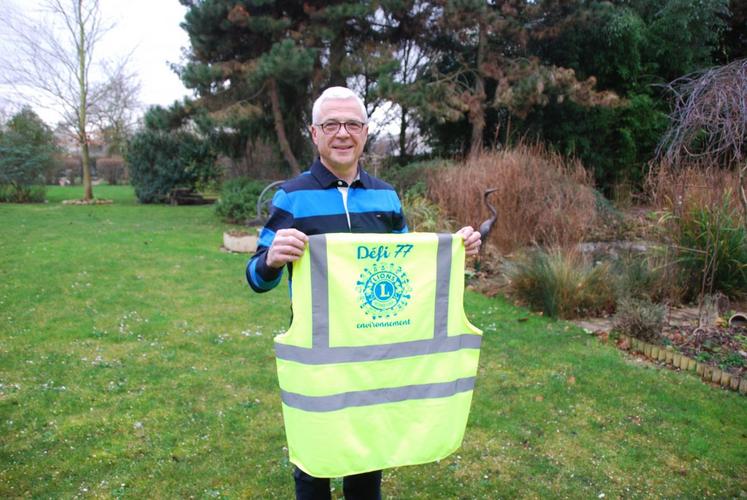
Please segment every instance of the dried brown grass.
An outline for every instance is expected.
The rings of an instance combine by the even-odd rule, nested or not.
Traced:
[[[659,210],[666,211],[678,216],[683,216],[693,209],[704,207],[714,207],[722,204],[727,192],[736,193],[739,185],[738,173],[734,170],[693,164],[675,168],[665,162],[651,169],[646,184],[646,191],[654,207]],[[740,209],[738,196],[733,195],[730,199],[735,211]]]
[[[520,144],[510,149],[483,153],[456,166],[434,170],[428,177],[428,195],[461,225],[470,224],[476,228],[491,215],[483,203],[483,192],[491,187],[498,190],[487,198],[498,212],[498,217],[488,241],[506,253],[531,244],[550,246],[567,246],[581,241],[595,223],[597,215],[591,176],[579,161],[568,160],[547,150],[541,144]]]

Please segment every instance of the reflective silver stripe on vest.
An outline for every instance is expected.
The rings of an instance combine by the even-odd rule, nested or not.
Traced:
[[[448,333],[448,320],[449,296],[451,269],[451,257],[452,235],[448,234],[438,234],[437,268],[436,279],[436,292],[434,326],[434,338],[447,337]]]
[[[278,343],[275,343],[276,358],[312,365],[319,364],[372,361],[387,359],[392,359],[456,351],[462,349],[480,349],[482,335],[465,334],[456,336],[427,339],[397,343],[357,347],[347,347],[307,348]]]
[[[456,351],[462,349],[480,349],[482,335],[466,334],[448,337],[448,317],[452,255],[451,245],[453,236],[449,234],[438,234],[438,239],[433,338],[406,342],[365,346],[349,346],[329,347],[329,308],[327,242],[326,235],[314,235],[309,238],[309,246],[311,265],[312,337],[312,349],[275,342],[276,358],[307,364],[322,364],[382,360]]]
[[[321,412],[333,411],[351,407],[357,407],[419,399],[443,398],[452,396],[456,394],[473,390],[475,383],[475,377],[466,377],[447,382],[403,386],[399,387],[367,390],[341,393],[327,396],[308,396],[281,390],[281,399],[286,405],[306,411]]]
[[[327,241],[325,235],[309,238],[310,262],[311,266],[312,318],[312,348],[329,348],[329,304],[328,281]]]

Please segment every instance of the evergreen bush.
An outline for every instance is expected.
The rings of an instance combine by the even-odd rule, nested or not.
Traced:
[[[404,196],[409,192],[413,192],[413,194],[423,194],[427,191],[426,180],[430,171],[452,165],[454,163],[447,160],[439,159],[432,160],[416,161],[403,166],[392,164],[387,166],[382,173],[381,178],[389,183],[394,187],[396,191]]]
[[[46,186],[42,185],[20,185],[0,184],[0,202],[17,203],[40,203],[45,201],[46,197]]]
[[[166,203],[173,188],[184,188],[193,189],[200,183],[206,183],[217,177],[216,156],[208,141],[186,131],[167,131],[146,129],[136,134],[128,144],[126,157],[131,183],[134,187],[136,196],[141,203]]]
[[[51,129],[30,108],[26,107],[12,117],[0,131],[0,186],[2,186],[2,201],[19,203],[44,201],[45,191],[42,185],[45,179],[45,175],[54,165],[54,159],[57,149]]]
[[[257,201],[262,190],[267,186],[267,182],[242,177],[238,177],[227,181],[223,184],[219,200],[215,206],[216,214],[226,222],[240,224],[255,218],[257,216],[256,209]]]

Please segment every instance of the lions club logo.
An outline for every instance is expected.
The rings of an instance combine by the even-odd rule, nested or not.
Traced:
[[[400,266],[390,263],[372,264],[371,268],[365,268],[360,275],[355,287],[359,294],[359,303],[362,310],[373,319],[379,319],[395,316],[406,307],[412,290],[407,275]]]

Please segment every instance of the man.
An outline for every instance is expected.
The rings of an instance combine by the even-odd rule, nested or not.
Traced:
[[[365,106],[356,94],[344,87],[330,87],[313,103],[311,136],[320,156],[305,173],[284,183],[274,196],[269,220],[262,230],[257,251],[247,265],[246,275],[251,288],[258,292],[265,292],[275,287],[280,280],[283,267],[299,259],[303,253],[309,235],[340,232],[367,233],[395,233],[408,232],[400,201],[392,186],[370,175],[360,167],[359,160],[366,142],[368,130]],[[343,478],[343,488],[346,499],[380,499],[381,470]],[[329,479],[315,478],[296,468],[294,472],[297,499],[330,499]],[[481,243],[479,232],[465,226],[456,233],[464,239],[467,256],[477,254]]]

